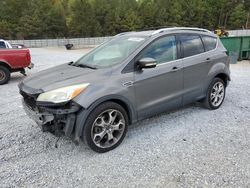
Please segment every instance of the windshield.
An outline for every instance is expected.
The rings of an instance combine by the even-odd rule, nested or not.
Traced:
[[[124,60],[137,48],[145,41],[145,37],[134,37],[122,36],[113,39],[105,43],[92,51],[81,58],[77,61],[76,61],[75,65],[86,65],[88,66],[100,68],[105,67],[109,67],[122,62]]]

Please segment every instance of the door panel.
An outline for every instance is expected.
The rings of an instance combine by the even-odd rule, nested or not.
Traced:
[[[176,107],[176,108],[180,107],[182,98],[183,78],[183,69],[181,69],[183,61],[179,60],[174,62],[162,65],[158,65],[156,68],[152,69],[144,70],[140,72],[135,72],[135,87],[136,99],[137,103],[138,117],[142,119],[165,111]],[[173,70],[174,67],[179,67],[179,70]]]
[[[202,41],[199,35],[193,34],[184,34],[180,36],[182,50],[183,60],[183,78],[184,76],[183,85],[184,83],[183,105],[184,105],[197,100],[203,97],[204,93],[204,85],[208,70],[208,68],[210,61],[209,57],[205,51]]]
[[[135,84],[134,82],[135,89],[138,117],[139,119],[143,119],[165,111],[181,105],[182,98],[183,80],[183,71],[182,60],[177,60],[178,55],[177,52],[177,47],[176,43],[175,36],[165,36],[155,41],[146,48],[139,57],[139,59],[147,57],[153,58],[157,60],[158,64],[155,68],[139,70],[135,71]]]
[[[184,89],[183,102],[184,105],[194,101],[198,100],[204,96],[204,83],[206,83],[206,79],[211,61],[207,61],[205,56],[197,56],[196,57],[188,58],[183,60],[184,72],[183,70],[184,78],[184,82],[183,80],[184,85]]]

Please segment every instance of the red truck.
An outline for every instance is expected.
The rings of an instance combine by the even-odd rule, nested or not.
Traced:
[[[29,49],[23,49],[5,48],[1,48],[0,51],[0,85],[7,84],[10,79],[10,74],[14,72],[19,72],[25,75],[25,68],[32,68],[33,66],[33,64],[31,62],[31,58]]]

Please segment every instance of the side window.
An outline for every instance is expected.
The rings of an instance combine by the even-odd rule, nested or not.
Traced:
[[[150,44],[142,53],[141,59],[142,58],[154,58],[156,61],[157,59],[158,64],[164,63],[178,59],[177,58],[177,51],[176,40],[175,36],[167,36],[159,39]]]
[[[199,54],[204,52],[204,48],[203,44],[199,35],[183,35],[179,38],[181,38],[181,40],[184,52],[184,57],[187,57]]]
[[[209,51],[215,49],[217,44],[217,38],[209,36],[207,36],[203,35],[202,38],[205,48],[206,51]]]
[[[0,48],[6,48],[6,46],[4,42],[2,41],[0,41]]]

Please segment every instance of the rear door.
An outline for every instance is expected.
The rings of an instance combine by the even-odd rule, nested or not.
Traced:
[[[183,84],[183,77],[182,60],[178,59],[178,47],[176,40],[176,36],[172,35],[168,35],[160,38],[156,40],[149,45],[142,51],[137,60],[148,57],[156,59],[158,64],[157,64],[156,68],[146,69],[141,70],[135,72],[135,88],[138,116],[139,120],[167,110],[175,107],[179,107],[181,104]]]
[[[204,97],[205,92],[205,82],[209,68],[208,69],[209,64],[211,61],[210,57],[206,52],[205,54],[205,49],[201,38],[200,35],[196,34],[181,34],[179,36],[181,43],[181,47],[183,62],[183,74],[184,78],[183,80],[184,88],[183,103],[184,105],[189,103],[200,99]]]

